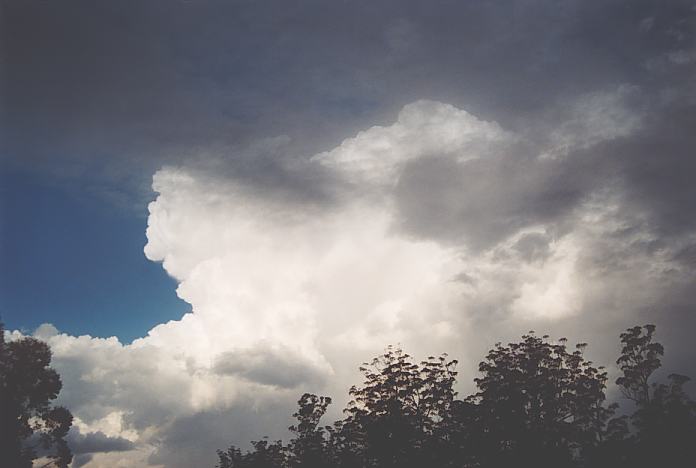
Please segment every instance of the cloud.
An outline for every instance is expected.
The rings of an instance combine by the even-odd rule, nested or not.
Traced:
[[[693,298],[687,287],[696,277],[689,253],[695,244],[691,229],[675,224],[665,209],[693,193],[686,183],[658,191],[659,183],[638,191],[641,175],[629,161],[651,162],[649,151],[629,151],[641,137],[652,142],[657,136],[632,120],[623,85],[600,98],[580,112],[571,111],[557,126],[564,149],[557,152],[559,138],[540,138],[532,126],[518,133],[445,103],[422,99],[404,107],[392,124],[370,127],[332,149],[315,155],[305,163],[341,186],[330,203],[313,203],[294,192],[309,193],[302,184],[288,183],[285,196],[255,188],[216,166],[176,166],[161,168],[152,179],[158,197],[149,206],[146,253],[178,281],[177,295],[192,305],[192,312],[177,320],[155,326],[145,337],[124,345],[114,338],[73,337],[44,325],[35,333],[49,342],[65,385],[60,400],[77,415],[77,447],[94,447],[95,456],[78,458],[87,466],[150,465],[182,467],[214,463],[214,449],[269,434],[282,438],[295,401],[304,390],[336,396],[336,413],[349,385],[357,382],[356,366],[390,343],[400,343],[417,357],[447,351],[461,360],[462,392],[468,389],[479,359],[493,342],[513,339],[521,332],[535,327],[555,335],[597,343],[595,362],[612,363],[616,336],[625,326],[655,320],[668,337],[682,333],[669,324],[693,322],[683,306]],[[690,351],[677,347],[675,361],[685,360]],[[678,150],[670,157],[684,165]]]
[[[219,355],[213,367],[213,371],[221,375],[238,375],[250,381],[266,385],[288,388],[294,388],[303,383],[312,386],[320,386],[325,376],[322,368],[316,369],[312,362],[308,362],[300,356],[296,356],[292,350],[284,349],[271,345],[266,349],[260,348],[226,352]]]
[[[135,444],[130,440],[120,437],[110,437],[100,431],[82,434],[76,426],[71,429],[68,435],[67,440],[71,450],[75,455],[90,454],[101,452],[121,452],[131,450],[135,448]]]
[[[417,1],[391,0],[357,6],[350,3],[331,5],[308,1],[293,5],[275,0],[272,8],[252,2],[175,2],[165,12],[156,4],[128,0],[113,7],[82,0],[65,7],[17,2],[3,9],[3,40],[7,73],[3,74],[4,99],[2,156],[15,164],[88,183],[92,191],[126,205],[142,206],[150,174],[164,164],[179,165],[208,153],[238,154],[237,148],[274,135],[289,135],[293,153],[309,155],[337,146],[336,142],[378,122],[388,122],[403,104],[423,98],[444,101],[507,127],[518,127],[540,118],[556,101],[568,101],[630,81],[646,95],[664,87],[679,88],[674,95],[681,99],[692,76],[689,70],[694,17],[691,0],[622,0],[606,3],[517,0],[484,4],[445,1],[435,9]],[[246,159],[231,157],[226,162],[251,179],[265,172]],[[658,57],[668,68],[654,71],[644,65]]]
[[[114,338],[73,337],[45,324],[34,333],[51,344],[64,387],[60,400],[74,412],[82,442],[114,444],[128,450],[79,454],[75,464],[96,467],[162,465],[170,467],[212,465],[216,448],[262,436],[283,437],[295,402],[303,390],[333,395],[335,416],[349,385],[360,381],[355,367],[390,343],[400,343],[418,357],[447,351],[460,360],[462,393],[466,392],[479,359],[493,342],[511,340],[530,328],[589,343],[593,361],[611,365],[617,352],[616,335],[626,326],[655,321],[662,339],[670,345],[666,361],[684,373],[693,368],[695,249],[696,163],[693,157],[696,91],[693,85],[693,1],[650,0],[603,2],[446,2],[436,8],[422,2],[395,0],[366,5],[276,2],[273,8],[253,2],[177,2],[165,11],[150,2],[122,2],[117,6],[76,3],[71,6],[18,2],[3,9],[6,61],[2,156],[17,165],[85,181],[104,197],[115,191],[126,205],[151,194],[143,181],[151,175],[157,198],[149,206],[146,253],[180,283],[176,294],[192,305],[192,313],[152,328],[146,337],[127,345]]]
[[[560,157],[568,151],[592,147],[600,142],[627,136],[635,132],[642,123],[644,111],[638,106],[631,105],[631,101],[639,101],[640,91],[636,86],[622,85],[614,90],[588,93],[567,104],[556,117],[561,124],[549,131],[550,149],[542,153],[542,157]]]
[[[92,461],[93,457],[91,454],[76,454],[78,455],[74,455],[72,466],[74,468],[79,468],[86,465],[88,463]]]
[[[399,114],[396,122],[388,127],[377,126],[361,132],[357,136],[343,141],[340,146],[330,151],[316,155],[314,159],[325,165],[337,170],[350,180],[359,183],[394,184],[405,163],[423,157],[453,157],[458,162],[486,156],[490,146],[508,137],[496,123],[482,121],[468,113],[453,106],[437,102],[422,100],[405,106]]]

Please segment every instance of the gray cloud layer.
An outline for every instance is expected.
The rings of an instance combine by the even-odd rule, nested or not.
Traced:
[[[266,349],[260,348],[255,349],[225,352],[218,356],[214,365],[214,372],[223,375],[238,375],[244,378],[257,383],[285,388],[294,388],[301,384],[316,386],[321,386],[324,377],[322,369],[316,369],[314,365],[296,354],[290,349],[274,349],[270,347]]]
[[[110,437],[99,431],[93,433],[81,434],[77,428],[72,428],[67,439],[72,452],[77,455],[88,454],[100,452],[126,451],[131,450],[136,446],[133,442],[120,437]]]
[[[300,7],[283,2],[172,2],[165,11],[155,2],[126,1],[115,3],[72,2],[67,6],[40,2],[4,2],[3,7],[3,156],[68,175],[90,174],[118,186],[131,181],[130,175],[154,171],[163,161],[176,162],[201,154],[218,154],[244,177],[272,173],[278,158],[239,159],[230,155],[235,146],[269,136],[288,135],[293,140],[284,154],[311,154],[329,147],[368,124],[388,121],[403,104],[424,98],[444,101],[515,130],[563,111],[565,103],[582,94],[628,82],[641,87],[641,93],[693,99],[692,79],[693,17],[691,1],[615,0],[607,2],[517,0],[497,2],[302,2]]]

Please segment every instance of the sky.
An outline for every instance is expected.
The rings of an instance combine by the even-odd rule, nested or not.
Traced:
[[[0,314],[12,339],[33,334],[49,343],[64,386],[59,399],[76,417],[70,436],[76,467],[214,466],[216,449],[263,436],[284,437],[296,401],[304,391],[335,397],[329,417],[338,417],[350,385],[359,382],[358,365],[396,342],[418,358],[446,352],[459,360],[460,393],[469,393],[478,363],[493,343],[513,340],[529,330],[590,344],[586,354],[614,374],[619,332],[635,324],[654,323],[666,348],[665,371],[696,375],[692,333],[696,325],[696,183],[696,3],[678,0],[334,1],[185,1],[53,2],[8,0],[0,8]]]

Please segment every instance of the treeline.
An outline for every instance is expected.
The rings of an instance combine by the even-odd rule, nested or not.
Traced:
[[[583,467],[592,468],[691,468],[696,466],[696,405],[682,388],[689,377],[673,373],[663,382],[655,382],[654,373],[660,368],[664,347],[654,341],[655,325],[627,329],[620,337],[622,349],[617,364],[621,374],[616,383],[627,403],[624,408],[606,401],[607,371],[584,358],[585,343],[569,350],[565,338],[556,343],[530,332],[519,342],[495,346],[479,365],[480,377],[475,380],[477,393],[459,400],[454,389],[457,362],[444,355],[417,363],[399,348],[389,347],[383,354],[360,368],[364,376],[363,384],[349,389],[352,399],[344,410],[344,418],[328,426],[321,426],[320,421],[332,400],[328,397],[305,394],[300,398],[296,424],[289,428],[293,435],[289,442],[263,440],[252,442],[253,450],[245,452],[234,446],[218,451],[218,468],[353,468],[382,467],[421,468],[458,467],[496,468],[519,467],[559,468]]]

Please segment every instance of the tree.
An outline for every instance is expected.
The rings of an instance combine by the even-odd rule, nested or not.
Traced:
[[[332,433],[343,449],[343,460],[351,459],[349,466],[353,466],[361,460],[361,466],[389,467],[436,466],[436,449],[446,443],[447,435],[444,426],[451,421],[451,412],[456,393],[453,389],[456,375],[456,360],[448,360],[446,355],[430,358],[419,365],[414,363],[409,356],[400,349],[389,346],[384,354],[363,365],[360,369],[366,377],[362,387],[353,386],[349,393],[353,398],[345,411],[348,416],[336,426]]]
[[[365,374],[363,383],[350,389],[351,400],[344,411],[345,417],[330,426],[320,427],[318,423],[332,400],[307,393],[298,400],[297,424],[289,427],[294,436],[286,447],[280,443],[255,442],[253,451],[243,454],[233,446],[226,452],[219,452],[221,468],[387,468],[504,468],[532,466],[536,468],[684,468],[693,466],[696,459],[696,406],[684,389],[689,377],[671,374],[667,383],[653,383],[653,374],[659,367],[664,348],[653,340],[655,326],[633,327],[621,334],[622,352],[617,362],[622,374],[616,381],[622,392],[637,405],[634,414],[613,417],[618,404],[605,404],[607,372],[584,357],[585,343],[569,351],[564,338],[554,343],[529,331],[518,343],[496,344],[479,366],[481,376],[475,380],[478,392],[460,401],[454,389],[457,362],[444,355],[416,363],[399,347],[388,347],[385,352],[359,368]]]
[[[505,466],[568,467],[575,466],[582,452],[590,451],[602,440],[608,420],[614,409],[604,405],[607,375],[602,368],[595,367],[583,357],[584,344],[579,344],[572,353],[567,350],[565,338],[556,343],[547,342],[547,336],[540,338],[531,332],[523,336],[521,342],[495,346],[479,366],[482,377],[475,379],[479,391],[466,400],[472,404],[469,424],[474,425],[473,435],[478,452],[477,457],[482,466]]]
[[[50,367],[51,351],[47,344],[34,338],[28,337],[9,342],[5,342],[4,327],[0,322],[0,435],[0,452],[6,465],[19,468],[32,466],[32,461],[40,455],[49,459],[49,464],[59,467],[67,467],[73,458],[65,439],[72,422],[72,415],[65,407],[53,407],[50,402],[56,398],[61,389],[62,385],[59,375]]]
[[[656,329],[655,325],[646,325],[642,327],[636,326],[628,329],[620,335],[622,346],[621,356],[616,361],[623,375],[615,381],[620,386],[624,396],[639,405],[649,404],[651,399],[651,387],[649,381],[650,377],[661,365],[661,357],[664,353],[664,349],[661,344],[652,341]]]
[[[293,415],[298,421],[297,425],[290,426],[289,430],[296,436],[289,442],[290,466],[297,468],[327,468],[331,466],[326,448],[326,429],[319,426],[320,420],[325,413],[332,398],[305,393],[298,402],[299,408]]]
[[[331,466],[326,448],[326,429],[319,427],[319,422],[331,401],[330,397],[319,396],[306,393],[298,400],[299,410],[292,415],[297,419],[298,424],[288,427],[295,436],[285,447],[280,440],[270,443],[266,439],[251,442],[254,449],[243,454],[239,448],[232,445],[225,451],[218,450],[218,468],[327,468]]]
[[[654,382],[653,375],[660,367],[664,349],[662,345],[654,341],[656,327],[652,325],[631,327],[620,335],[623,349],[617,363],[623,374],[615,381],[621,388],[624,395],[635,403],[636,409],[631,418],[635,430],[627,460],[628,465],[634,467],[646,467],[660,465],[677,468],[692,466],[696,457],[696,405],[682,387],[691,379],[679,374],[669,374],[667,383]]]
[[[222,468],[283,468],[287,467],[287,457],[286,450],[281,441],[277,441],[270,443],[265,439],[258,441],[252,441],[253,450],[243,453],[236,446],[231,446],[225,451],[217,450],[219,461],[217,467]]]

